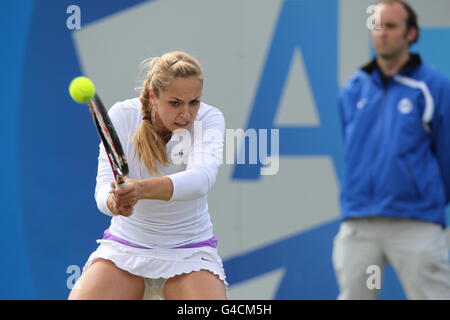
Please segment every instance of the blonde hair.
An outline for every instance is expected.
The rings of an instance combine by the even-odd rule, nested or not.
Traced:
[[[157,131],[152,122],[152,114],[154,107],[151,103],[150,98],[150,87],[158,98],[160,93],[165,90],[172,80],[176,78],[185,78],[196,75],[203,84],[203,76],[199,62],[193,57],[184,52],[176,51],[167,53],[162,56],[151,59],[148,65],[148,71],[143,86],[140,97],[141,105],[141,111],[143,119],[132,139],[135,145],[140,165],[145,164],[149,172],[153,174],[159,174],[156,164],[158,162],[165,166],[169,164],[168,157],[166,153],[166,143]]]

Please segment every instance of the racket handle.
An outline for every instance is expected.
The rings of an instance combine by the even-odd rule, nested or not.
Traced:
[[[116,188],[121,188],[125,186],[126,184],[126,183],[122,176],[117,176],[115,182]],[[109,191],[109,193],[113,193],[115,189],[112,186]]]
[[[120,182],[120,183],[116,181],[116,186],[117,188],[121,188],[125,187],[126,183],[125,181]]]
[[[125,186],[126,184],[126,183],[122,176],[121,175],[117,175],[116,178],[116,186],[117,188],[121,188]]]

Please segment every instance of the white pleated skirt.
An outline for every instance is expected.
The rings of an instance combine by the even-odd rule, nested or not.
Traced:
[[[145,289],[144,300],[164,299],[164,287],[166,280],[177,275],[188,273],[201,270],[207,270],[218,276],[228,288],[222,261],[219,255],[216,248],[208,247],[191,248],[169,249],[143,249],[131,247],[112,240],[96,240],[100,245],[89,257],[82,271],[87,270],[97,258],[101,258],[112,261],[119,269],[125,270],[135,275],[142,276],[145,281]]]

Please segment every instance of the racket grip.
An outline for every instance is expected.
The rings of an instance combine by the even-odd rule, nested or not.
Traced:
[[[116,188],[121,188],[125,186],[126,184],[126,183],[122,176],[117,176],[115,182],[115,184]],[[113,193],[115,189],[115,188],[111,187],[109,191],[109,193]]]
[[[116,186],[117,188],[121,188],[125,186],[126,184],[125,179],[124,181],[123,177],[118,175],[116,178]]]

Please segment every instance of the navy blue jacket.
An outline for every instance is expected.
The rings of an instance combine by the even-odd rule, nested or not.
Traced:
[[[355,74],[342,90],[339,97],[339,107],[344,139],[344,167],[341,179],[341,206],[343,219],[378,216],[415,219],[432,222],[445,226],[445,207],[450,201],[450,81],[433,68],[422,63],[419,55],[412,54],[407,64],[394,77],[385,77],[380,70],[375,59]]]

